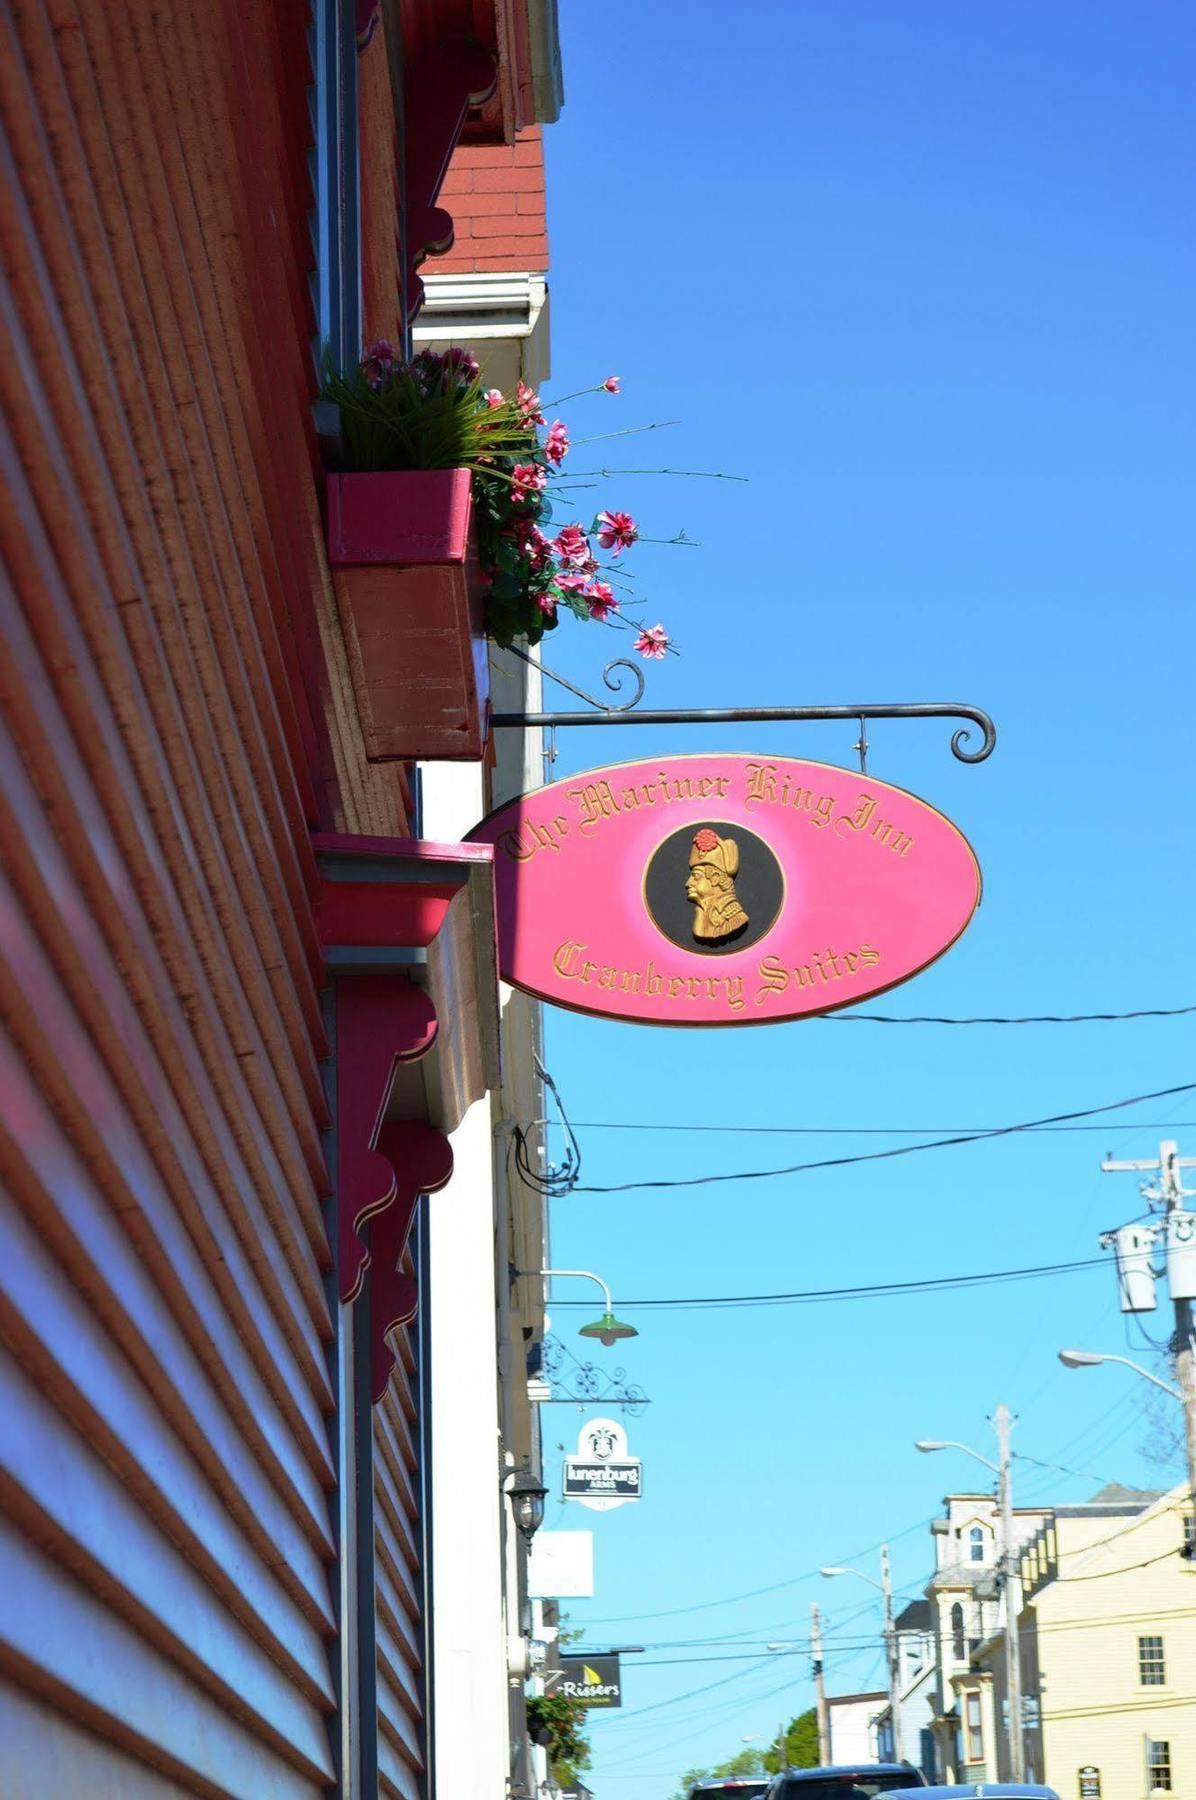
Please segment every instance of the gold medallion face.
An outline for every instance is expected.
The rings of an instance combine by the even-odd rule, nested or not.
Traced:
[[[644,905],[656,929],[675,945],[706,956],[742,950],[761,940],[778,919],[784,898],[784,882],[779,861],[762,838],[742,825],[713,820],[686,827],[669,835],[652,851],[643,876]]]

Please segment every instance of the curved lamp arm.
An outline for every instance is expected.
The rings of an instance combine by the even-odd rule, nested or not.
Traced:
[[[925,1453],[951,1448],[956,1449],[968,1455],[988,1468],[995,1474],[1000,1475],[1000,1469],[997,1464],[965,1444],[954,1440],[918,1440],[915,1444],[915,1449]]]
[[[1179,1390],[1131,1359],[1114,1353],[1098,1353],[1066,1349],[1058,1352],[1059,1359],[1067,1368],[1081,1368],[1106,1363],[1116,1363],[1129,1368],[1141,1377],[1162,1390],[1174,1399],[1181,1400],[1183,1396]]]
[[[517,1271],[519,1275],[526,1277],[574,1277],[587,1279],[598,1285],[603,1293],[606,1312],[609,1314],[613,1312],[613,1307],[610,1289],[602,1279],[592,1272],[579,1269],[543,1268],[533,1271]]]
[[[825,1578],[829,1578],[847,1575],[852,1575],[870,1584],[883,1594],[885,1590],[882,1582],[862,1571],[848,1566],[821,1567],[819,1574]]]

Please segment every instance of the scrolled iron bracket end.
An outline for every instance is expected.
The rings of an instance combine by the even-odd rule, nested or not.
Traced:
[[[645,677],[643,669],[626,658],[618,658],[606,663],[602,672],[604,684],[615,694],[622,693],[624,686],[624,676],[614,671],[629,671],[636,685],[634,693],[631,697],[605,709],[614,712],[629,712],[638,705],[645,691]]]
[[[954,732],[951,739],[951,749],[954,756],[966,764],[977,764],[987,759],[995,747],[997,739],[995,724],[988,714],[978,709],[959,707],[957,711],[975,722],[980,728],[982,735],[981,743],[974,749],[965,748],[972,736],[971,730],[965,725]]]

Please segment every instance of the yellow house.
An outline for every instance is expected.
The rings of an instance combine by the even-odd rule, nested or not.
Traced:
[[[1048,1783],[1066,1800],[1145,1800],[1169,1792],[1196,1800],[1196,1563],[1183,1555],[1192,1535],[1190,1495],[1184,1485],[1143,1504],[1143,1496],[1108,1488],[1087,1506],[1056,1507],[1021,1551],[1021,1643],[1027,1777]],[[960,1722],[976,1721],[974,1745],[997,1778],[1006,1780],[1004,1630],[999,1631],[975,1652],[970,1672],[956,1677]]]

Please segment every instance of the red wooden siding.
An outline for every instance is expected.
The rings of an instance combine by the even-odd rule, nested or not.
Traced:
[[[0,932],[0,1784],[3,1795],[314,1797],[332,1787],[336,1605],[324,1132],[327,1127],[309,827],[406,835],[402,779],[365,763],[323,543],[312,427],[306,5],[296,0],[28,0],[0,12],[0,830],[5,846]],[[395,1592],[393,1754],[419,1769],[418,1535],[402,1529],[404,1447],[383,1475],[400,1496],[384,1571]]]
[[[422,1595],[417,1579],[422,1549],[421,1499],[414,1474],[419,1465],[418,1391],[413,1326],[394,1333],[396,1363],[387,1392],[374,1414],[374,1469],[379,1791],[393,1800],[418,1800],[422,1793],[424,1705]]]

